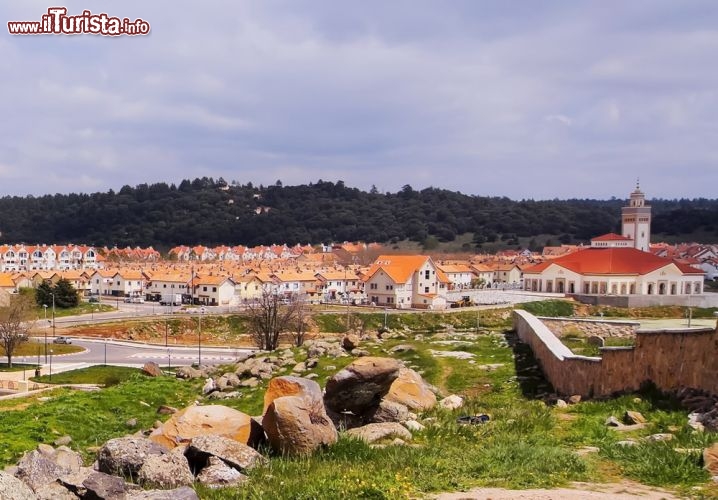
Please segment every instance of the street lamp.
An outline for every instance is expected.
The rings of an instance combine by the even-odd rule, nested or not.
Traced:
[[[201,367],[201,315],[199,316],[198,317],[198,363],[198,368]]]
[[[384,308],[384,329],[387,329],[387,320],[388,308]]]
[[[167,351],[168,359],[168,370],[171,369],[171,351],[168,347]]]
[[[23,369],[23,381],[27,380],[26,379],[26,370],[25,359],[24,355],[22,359]]]
[[[48,306],[47,304],[43,304],[44,310],[44,317],[46,323],[47,321],[47,310]]]
[[[54,350],[50,349],[49,368],[49,379],[51,383],[52,377],[52,355],[53,351]]]
[[[104,341],[104,364],[106,367],[107,363],[107,338],[105,338]]]

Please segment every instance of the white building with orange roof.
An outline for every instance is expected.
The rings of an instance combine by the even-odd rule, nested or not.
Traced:
[[[89,283],[91,295],[110,295],[111,293],[113,280],[116,270],[109,270],[99,269],[90,275]]]
[[[193,295],[197,303],[210,306],[225,305],[235,305],[239,300],[239,295],[236,291],[236,283],[231,277],[216,275],[200,275],[195,277],[192,281],[194,288],[194,293]]]
[[[477,278],[470,266],[466,263],[455,263],[451,264],[437,264],[437,268],[441,270],[446,275],[450,282],[450,289],[455,290],[459,290],[473,287],[472,286],[472,282]]]
[[[110,290],[110,295],[120,297],[144,297],[145,291],[145,287],[147,280],[146,276],[141,271],[133,270],[119,270],[114,275]]]
[[[149,277],[145,289],[145,294],[149,300],[160,300],[168,296],[176,294],[191,295],[190,282],[191,284],[191,275],[190,270],[183,271],[173,270],[162,270],[152,273]]]
[[[493,286],[494,276],[494,270],[488,266],[484,264],[476,263],[478,264],[471,264],[470,267],[475,275],[477,280],[477,284],[482,288],[490,288]]]
[[[419,308],[442,309],[446,307],[446,293],[448,289],[449,281],[445,274],[437,268],[430,256],[414,255],[383,255],[378,257],[364,277],[364,287],[368,300],[376,306],[396,308]]]
[[[318,288],[324,302],[331,302],[340,300],[344,301],[348,300],[356,302],[360,302],[365,297],[363,291],[363,282],[353,269],[348,267],[344,269],[333,268],[318,271],[314,275],[318,281]]]

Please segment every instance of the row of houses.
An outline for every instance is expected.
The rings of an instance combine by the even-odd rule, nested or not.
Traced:
[[[17,244],[13,245],[0,245],[0,272],[10,272],[44,270],[96,269],[100,267],[103,258],[95,248],[81,245],[32,245]]]
[[[291,259],[276,267],[209,264],[155,263],[149,267],[136,264],[110,269],[18,272],[0,274],[0,290],[13,293],[24,287],[36,287],[43,282],[53,284],[63,278],[69,281],[81,295],[122,298],[141,298],[145,300],[161,300],[179,295],[185,300],[207,305],[235,305],[254,300],[266,291],[283,295],[302,294],[310,302],[372,303],[386,307],[423,307],[440,308],[446,306],[446,292],[453,290],[495,286],[497,282],[521,278],[518,266],[490,266],[465,262],[436,263],[431,257],[418,255],[381,255],[369,266],[328,264],[322,261],[307,261],[300,267]]]

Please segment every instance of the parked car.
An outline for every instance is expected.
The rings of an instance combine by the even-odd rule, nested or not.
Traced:
[[[58,344],[70,344],[72,343],[69,337],[60,336],[55,338],[54,337],[53,343]]]
[[[91,297],[88,300],[89,303],[100,303],[100,299],[97,297],[93,297],[95,296]]]

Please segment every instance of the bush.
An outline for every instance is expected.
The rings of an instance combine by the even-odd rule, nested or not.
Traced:
[[[574,315],[574,305],[566,301],[556,300],[552,300],[548,301],[541,301],[524,303],[516,306],[518,308],[525,310],[530,313],[537,316],[556,317],[568,317]]]

